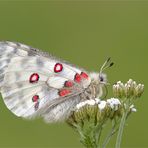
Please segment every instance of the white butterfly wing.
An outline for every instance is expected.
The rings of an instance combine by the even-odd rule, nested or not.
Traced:
[[[90,81],[89,77],[85,73],[78,69],[64,62],[57,60],[54,58],[38,50],[25,45],[19,43],[7,42],[0,42],[0,55],[1,59],[0,60],[0,83],[2,96],[6,105],[15,115],[23,117],[31,117],[40,115],[44,117],[46,120],[51,122],[63,119],[69,114],[73,106],[80,102],[80,98],[79,94],[83,92],[84,88],[85,88],[89,85]],[[80,82],[82,77],[84,81]]]
[[[16,43],[10,42],[4,41],[6,42],[0,42],[0,88],[3,84],[4,76],[4,74],[8,66],[11,61],[12,58],[17,56],[21,56],[24,57],[28,55],[28,52],[24,50],[22,50],[18,47]]]

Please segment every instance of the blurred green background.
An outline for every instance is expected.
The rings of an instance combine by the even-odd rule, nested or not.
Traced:
[[[147,74],[148,54],[148,1],[68,1],[0,1],[0,40],[8,40],[21,42],[47,51],[74,64],[84,68],[89,71],[98,71],[101,65],[107,57],[112,57],[112,59],[115,63],[115,66],[107,70],[108,78],[111,84],[119,80],[126,81],[130,78],[145,84],[145,89],[147,91],[148,78]],[[40,119],[30,121],[19,118],[13,115],[6,107],[1,98],[0,105],[0,148],[11,147],[17,148],[30,147],[45,147],[52,148],[56,147],[63,148],[78,148],[83,146],[79,142],[79,137],[72,129],[65,124],[55,124],[49,125],[45,123]],[[128,122],[124,131],[122,146],[127,148],[134,147],[140,148],[144,147],[148,147],[148,94],[145,90],[143,97],[136,103],[137,113],[133,113]],[[114,147],[114,138],[109,145],[109,147]]]

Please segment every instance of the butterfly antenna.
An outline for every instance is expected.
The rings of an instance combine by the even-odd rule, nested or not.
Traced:
[[[104,70],[108,68],[113,66],[114,64],[115,63],[111,62],[111,58],[109,57],[103,64],[100,69],[99,75],[100,81],[102,78],[102,74]],[[104,98],[106,98],[108,94],[107,84],[109,83],[102,83],[106,85],[104,85],[105,90],[105,94]]]
[[[109,57],[103,64],[101,68],[100,69],[100,74],[107,68],[108,68],[114,65],[114,64],[115,63],[111,62],[111,58]]]

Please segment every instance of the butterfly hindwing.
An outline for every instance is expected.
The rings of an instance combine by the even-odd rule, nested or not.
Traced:
[[[64,101],[60,102],[52,107],[49,106],[46,108],[45,109],[42,113],[42,115],[45,121],[49,123],[51,122],[55,122],[60,120],[58,119],[62,120],[66,119],[71,113],[71,112],[74,108],[81,100],[80,96],[78,95],[72,95],[74,96],[69,96],[71,97],[65,100],[67,101]]]

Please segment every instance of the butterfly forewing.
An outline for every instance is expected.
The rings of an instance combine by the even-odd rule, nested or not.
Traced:
[[[28,46],[23,44],[11,42],[0,42],[0,84],[2,96],[6,105],[12,112],[18,116],[27,117],[37,116],[39,115],[43,117],[50,122],[60,120],[65,118],[70,112],[77,103],[80,102],[80,98],[79,94],[83,92],[86,87],[90,84],[90,79],[88,75],[81,70],[71,65],[64,61],[59,60],[37,49]]]

